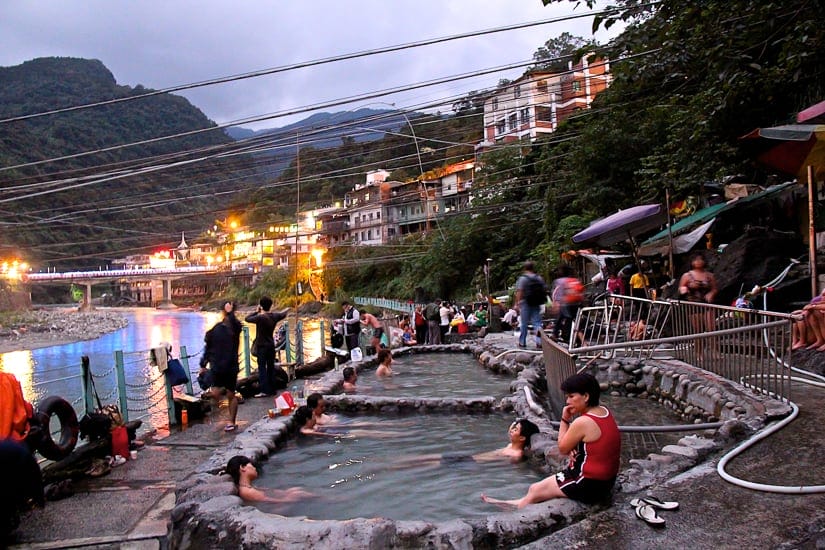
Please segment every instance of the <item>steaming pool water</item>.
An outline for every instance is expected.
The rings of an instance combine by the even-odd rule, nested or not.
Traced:
[[[357,395],[378,395],[397,398],[430,397],[435,398],[462,398],[486,395],[496,397],[503,397],[510,394],[510,387],[512,376],[493,373],[487,370],[470,354],[448,354],[428,353],[396,357],[392,365],[395,376],[378,379],[375,375],[375,367],[360,372],[357,384]]]
[[[338,413],[336,425],[331,430],[344,435],[338,437],[302,436],[290,441],[262,465],[256,486],[280,489],[299,486],[315,495],[300,502],[285,504],[258,504],[262,511],[289,516],[304,516],[319,520],[382,517],[397,520],[443,521],[454,518],[480,516],[497,510],[479,499],[482,492],[513,497],[523,494],[532,483],[542,478],[542,474],[526,462],[513,464],[504,460],[487,463],[461,460],[442,462],[440,455],[444,453],[467,455],[502,448],[509,442],[507,430],[514,417],[503,414],[430,414],[406,416],[345,415]]]

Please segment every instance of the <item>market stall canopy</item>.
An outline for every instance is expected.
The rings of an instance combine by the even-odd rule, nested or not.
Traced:
[[[666,255],[669,250],[671,233],[673,238],[673,254],[681,254],[690,251],[711,228],[719,215],[752,202],[772,197],[794,186],[793,181],[769,187],[763,191],[723,203],[717,204],[700,210],[691,215],[684,218],[673,224],[669,232],[667,228],[652,236],[641,244],[639,250],[639,256],[647,256],[659,254]]]
[[[649,204],[631,207],[591,223],[588,227],[573,236],[572,241],[576,244],[594,244],[604,247],[608,247],[622,241],[632,240],[641,235],[658,228],[667,221],[667,212],[661,204]]]
[[[740,138],[754,150],[754,157],[756,161],[763,165],[789,175],[796,176],[799,181],[807,181],[806,171],[808,166],[814,166],[817,174],[825,170],[825,124],[794,124],[765,128],[758,128]]]

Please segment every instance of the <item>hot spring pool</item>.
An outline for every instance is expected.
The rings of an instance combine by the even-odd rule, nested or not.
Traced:
[[[490,463],[464,461],[443,463],[436,457],[432,461],[422,460],[421,456],[448,453],[472,454],[502,448],[509,442],[507,432],[513,417],[505,415],[471,415],[433,414],[409,416],[338,415],[337,432],[352,430],[358,434],[351,438],[300,436],[272,455],[261,467],[257,486],[282,489],[297,485],[316,495],[301,502],[285,504],[258,504],[262,511],[289,516],[306,516],[312,519],[343,519],[381,517],[397,520],[443,521],[447,519],[485,515],[495,512],[496,508],[479,500],[481,492],[510,497],[522,495],[532,483],[542,478],[542,474],[525,462],[512,464],[503,460]],[[393,435],[372,437],[379,432],[391,432]]]
[[[376,366],[359,371],[356,393],[360,395],[379,395],[387,397],[410,398],[422,397],[445,398],[457,398],[483,396],[503,397],[510,394],[511,376],[493,373],[487,370],[470,354],[458,354],[428,353],[396,356],[391,367],[395,373],[393,377],[379,378],[375,376]]]

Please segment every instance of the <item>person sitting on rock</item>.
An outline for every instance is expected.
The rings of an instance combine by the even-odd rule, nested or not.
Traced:
[[[252,483],[258,476],[257,468],[247,456],[238,455],[231,458],[226,466],[225,471],[232,479],[237,489],[239,495],[243,500],[253,502],[265,502],[282,503],[295,502],[303,498],[315,495],[295,486],[285,490],[268,489],[266,492],[253,486]]]
[[[803,348],[821,351],[825,351],[825,288],[821,293],[814,298],[800,310],[794,311],[793,314],[802,316],[801,320],[795,321],[792,327],[792,351]]]

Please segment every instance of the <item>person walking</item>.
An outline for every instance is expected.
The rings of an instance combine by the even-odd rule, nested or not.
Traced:
[[[360,323],[360,312],[355,308],[347,300],[342,303],[344,313],[342,319],[343,334],[345,339],[348,351],[351,351],[355,348],[359,347]]]
[[[567,265],[562,265],[559,269],[560,277],[554,281],[552,298],[553,302],[553,309],[556,314],[556,319],[552,335],[555,340],[569,341],[570,333],[576,315],[584,300],[584,285],[574,275],[572,268]],[[576,335],[580,345],[583,344],[583,334],[578,330]]]
[[[256,334],[253,346],[256,351],[259,374],[259,384],[260,392],[255,397],[273,396],[278,389],[284,389],[288,383],[288,374],[281,368],[275,366],[275,344],[273,334],[278,323],[286,318],[289,307],[274,313],[269,312],[274,302],[269,296],[265,296],[260,299],[256,312],[249,315],[245,318],[245,322],[256,325]]]
[[[200,362],[201,374],[205,374],[207,364],[209,364],[212,375],[213,384],[209,391],[212,398],[218,401],[224,397],[228,400],[229,422],[225,427],[225,431],[230,432],[237,429],[236,422],[238,403],[235,393],[239,368],[238,355],[242,325],[235,315],[235,308],[231,302],[226,302],[223,309],[223,319],[211,328],[205,335],[205,349]]]
[[[529,327],[533,327],[537,347],[541,346],[540,336],[541,322],[541,306],[546,303],[547,293],[546,284],[542,277],[535,272],[535,264],[529,260],[523,263],[523,273],[518,279],[516,285],[515,308],[520,316],[520,329],[518,346],[525,349]]]
[[[373,349],[373,353],[377,353],[381,348],[381,338],[384,332],[383,324],[373,315],[369,313],[365,313],[361,318],[361,322],[365,328],[369,327],[370,335],[370,344]]]

